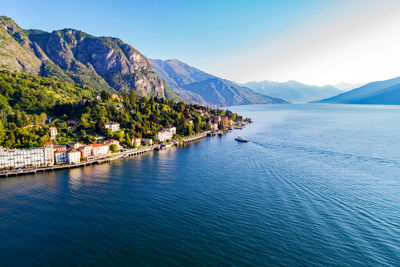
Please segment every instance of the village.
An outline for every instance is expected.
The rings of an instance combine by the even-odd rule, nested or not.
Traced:
[[[243,128],[248,122],[235,122],[227,116],[212,116],[209,121],[210,130],[191,136],[185,138],[175,139],[176,135],[176,127],[171,126],[164,128],[156,133],[153,139],[149,138],[132,138],[131,148],[122,146],[118,140],[110,139],[91,144],[86,144],[78,142],[73,142],[66,144],[55,144],[50,141],[46,142],[43,147],[26,149],[7,149],[0,147],[0,176],[5,176],[22,174],[35,172],[39,170],[58,169],[84,165],[94,163],[100,163],[153,150],[165,149],[172,146],[194,141],[209,136],[213,136],[219,133],[221,134],[229,130],[236,128]],[[107,122],[104,126],[114,133],[120,131],[120,124],[116,122]],[[50,140],[57,141],[57,128],[50,127],[49,132]],[[201,114],[205,116],[209,114]],[[102,140],[101,136],[98,140]]]

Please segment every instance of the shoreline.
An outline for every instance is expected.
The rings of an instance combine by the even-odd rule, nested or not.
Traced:
[[[69,169],[73,168],[84,167],[88,165],[100,164],[107,163],[121,159],[134,156],[145,153],[155,150],[162,150],[174,146],[184,145],[184,144],[203,139],[209,136],[213,136],[211,131],[206,131],[195,136],[189,137],[184,138],[179,140],[174,140],[170,142],[162,144],[158,144],[138,149],[134,149],[126,150],[107,156],[109,157],[96,159],[79,163],[73,164],[56,165],[47,167],[41,167],[25,169],[13,171],[0,172],[0,178],[9,178],[7,177],[35,174],[39,172],[53,172],[53,171]]]

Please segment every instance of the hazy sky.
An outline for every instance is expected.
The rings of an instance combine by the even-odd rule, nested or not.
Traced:
[[[237,1],[233,0],[171,1],[166,0],[152,1],[136,1],[74,0],[64,1],[0,0],[1,14],[11,17],[23,28],[36,28],[50,31],[63,28],[76,28],[94,35],[119,37],[149,57],[165,59],[176,58],[205,71],[218,76],[240,82],[255,80],[271,80],[278,81],[297,80],[302,82],[321,85],[331,83],[346,82],[357,83],[392,78],[400,75],[400,1],[392,0],[345,0],[341,1],[307,0],[298,1],[268,0],[261,1],[253,0]]]

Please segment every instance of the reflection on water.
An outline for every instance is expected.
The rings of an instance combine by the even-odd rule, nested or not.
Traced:
[[[400,184],[399,176],[400,107],[321,105],[256,105],[231,108],[255,121],[245,129],[219,137],[210,138],[179,148],[144,154],[110,163],[48,173],[0,179],[0,265],[12,266],[103,265],[129,265],[150,266],[161,265],[190,266],[194,265],[275,266],[397,265],[400,260]],[[234,142],[236,135],[242,135],[251,141],[245,144]]]

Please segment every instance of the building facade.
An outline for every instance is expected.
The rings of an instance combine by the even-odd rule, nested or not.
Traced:
[[[73,164],[80,163],[81,154],[79,150],[73,149],[72,149],[67,152],[68,158],[68,162],[69,164]]]
[[[107,145],[101,144],[92,144],[92,156],[96,157],[107,156],[109,153],[109,147]]]
[[[79,150],[81,154],[81,158],[86,159],[88,159],[92,157],[92,146],[90,145],[84,145],[86,146],[81,146],[79,149]]]
[[[45,166],[45,152],[44,148],[28,149],[18,149],[12,150],[0,148],[0,168],[10,168],[33,167]]]
[[[56,151],[54,152],[55,164],[57,164],[68,163],[68,153],[67,155],[68,150],[58,150],[60,151]]]
[[[168,127],[170,128],[165,128],[162,130],[156,133],[155,136],[158,139],[162,142],[173,138],[173,137],[176,133],[176,127]]]
[[[113,132],[119,131],[120,129],[120,124],[116,122],[108,122],[106,123],[105,124],[105,128],[109,129]]]
[[[54,140],[55,139],[57,138],[57,128],[53,127],[50,127],[50,139]]]

